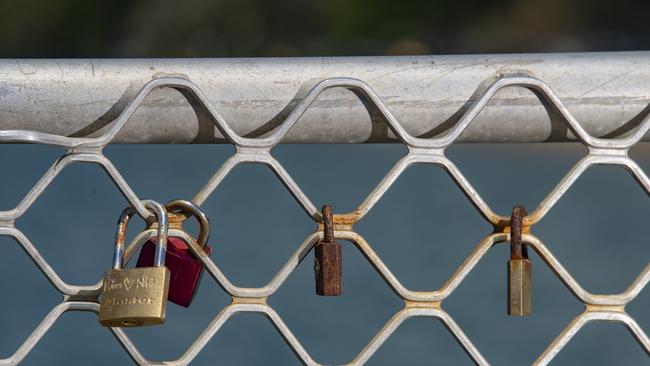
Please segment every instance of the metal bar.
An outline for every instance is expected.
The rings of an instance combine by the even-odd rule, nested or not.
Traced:
[[[318,82],[333,77],[357,78],[368,84],[408,133],[416,137],[433,137],[449,130],[481,94],[483,86],[503,74],[523,73],[544,80],[557,95],[577,122],[593,137],[618,138],[639,125],[650,110],[650,52],[621,52],[616,53],[493,55],[389,57],[214,59],[0,60],[0,130],[24,129],[75,137],[99,136],[136,96],[145,84],[153,79],[170,76],[188,79],[198,86],[210,104],[236,133],[244,137],[264,137],[279,126]],[[519,142],[564,141],[572,137],[553,103],[540,102],[540,94],[518,86],[510,86],[496,93],[458,139],[462,142]],[[282,139],[283,143],[351,143],[396,141],[375,105],[343,87],[324,91]],[[204,107],[187,91],[165,88],[155,90],[149,95],[113,141],[120,143],[217,143],[225,142]]]

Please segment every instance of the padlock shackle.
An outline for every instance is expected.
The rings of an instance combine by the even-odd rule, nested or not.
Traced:
[[[518,205],[513,208],[511,216],[510,227],[511,259],[528,259],[527,247],[522,241],[523,217],[527,216],[527,212],[526,208],[522,205]]]
[[[332,205],[325,205],[322,207],[323,225],[324,236],[323,240],[328,243],[334,241],[334,231],[333,214]]]
[[[143,200],[142,203],[146,208],[154,214],[158,223],[157,232],[157,241],[153,267],[161,267],[165,265],[165,260],[169,220],[166,210],[162,205],[152,200]],[[129,221],[138,212],[133,206],[129,206],[122,212],[118,221],[118,228],[115,240],[115,246],[113,258],[113,269],[122,269],[124,260],[126,235]]]
[[[202,211],[200,207],[191,201],[178,199],[170,201],[165,205],[165,209],[169,212],[178,213],[194,217],[198,221],[200,229],[197,238],[197,242],[203,249],[207,244],[210,233],[210,222],[208,216]]]

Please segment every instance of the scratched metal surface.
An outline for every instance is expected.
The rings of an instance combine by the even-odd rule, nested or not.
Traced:
[[[611,138],[620,136],[637,126],[647,113],[650,77],[649,52],[611,52],[607,53],[523,54],[396,57],[265,58],[243,59],[150,59],[0,60],[0,129],[26,129],[73,137],[86,137],[99,135],[148,82],[161,77],[174,76],[189,79],[201,90],[205,98],[232,127],[237,134],[247,137],[263,137],[282,123],[290,112],[303,102],[308,91],[318,82],[333,77],[357,78],[367,83],[411,136],[432,137],[447,131],[460,118],[460,114],[481,94],[480,85],[488,83],[498,74],[529,73],[543,80],[554,90],[581,125],[593,136]],[[544,106],[532,91],[521,88],[509,88],[492,97],[484,112],[464,132],[458,141],[506,142],[561,141],[570,136],[556,111]],[[344,89],[327,90],[318,97],[298,124],[283,136],[283,142],[319,143],[398,142],[375,109],[367,110],[355,94]],[[221,133],[202,110],[197,100],[189,102],[181,92],[171,89],[159,89],[153,91],[130,121],[112,141],[150,143],[225,142]]]
[[[340,78],[327,79],[315,85],[275,131],[263,138],[242,137],[221,117],[196,84],[186,78],[161,77],[146,85],[101,135],[94,137],[68,137],[40,132],[8,130],[0,132],[0,141],[45,144],[63,148],[64,153],[13,209],[0,212],[0,235],[12,238],[31,258],[63,298],[10,357],[0,360],[0,364],[14,365],[23,360],[65,312],[97,312],[101,283],[80,286],[64,281],[42,256],[37,246],[15,224],[62,171],[72,164],[89,163],[101,166],[125,198],[144,218],[149,215],[139,196],[104,152],[104,148],[110,144],[141,106],[145,96],[154,88],[171,87],[191,93],[213,119],[215,125],[235,148],[235,153],[224,161],[193,198],[194,203],[203,205],[235,167],[244,164],[262,165],[271,169],[309,219],[317,223],[322,219],[316,205],[271,152],[324,89],[339,87],[353,90],[363,95],[384,118],[386,124],[406,148],[406,152],[359,205],[349,212],[336,215],[335,238],[350,242],[358,249],[403,304],[356,355],[342,364],[360,365],[368,361],[404,322],[412,318],[434,318],[441,322],[474,363],[487,366],[489,361],[444,306],[447,301],[494,248],[509,241],[509,234],[502,229],[491,232],[476,242],[464,260],[438,289],[418,292],[403,284],[369,242],[353,226],[368,215],[409,167],[422,164],[437,166],[445,171],[488,225],[497,228],[510,219],[507,214],[492,209],[447,154],[447,150],[476,119],[482,109],[500,89],[515,86],[527,88],[537,93],[557,111],[559,120],[586,147],[586,152],[569,170],[524,220],[524,225],[536,225],[545,217],[590,166],[611,165],[624,168],[646,193],[650,192],[650,181],[641,167],[628,154],[629,149],[639,142],[650,126],[644,118],[626,137],[604,138],[590,134],[569,111],[551,87],[535,74],[496,74],[488,85],[478,89],[479,95],[461,116],[457,124],[440,137],[428,138],[413,136],[389,110],[369,84],[356,79]],[[300,362],[310,365],[321,364],[303,345],[268,300],[279,290],[323,235],[317,231],[308,235],[295,246],[292,253],[268,283],[257,287],[238,286],[227,277],[213,259],[201,257],[209,276],[232,298],[230,304],[226,304],[179,357],[163,361],[148,360],[123,329],[112,329],[113,335],[137,364],[185,365],[193,361],[230,319],[238,313],[255,313],[264,315],[274,326]],[[640,325],[626,310],[626,306],[635,299],[650,280],[650,265],[646,265],[623,291],[604,294],[590,292],[576,279],[538,236],[526,233],[522,238],[584,308],[539,354],[532,364],[547,365],[586,324],[603,321],[623,324],[645,352],[650,352],[650,340]],[[130,257],[153,232],[146,231],[138,234],[128,247],[126,257]],[[186,236],[184,232],[171,230],[169,235]],[[193,243],[192,251],[201,250]]]

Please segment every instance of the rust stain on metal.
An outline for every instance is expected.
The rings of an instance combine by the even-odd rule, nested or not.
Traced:
[[[134,210],[125,209],[122,213],[118,221],[118,228],[116,233],[116,237],[115,239],[116,243],[123,243],[126,241],[127,231],[127,226],[132,214],[133,214]]]
[[[585,312],[618,312],[625,313],[625,305],[601,305],[589,304],[585,304]]]
[[[315,253],[314,265],[316,285],[316,293],[321,296],[340,296],[342,293],[342,250],[341,246],[334,238],[334,231],[335,227],[331,205],[325,205],[322,210],[324,238],[317,243],[314,249]]]
[[[421,308],[438,309],[442,309],[442,302],[440,301],[412,301],[404,299],[405,304],[405,308]]]
[[[353,231],[353,226],[360,218],[360,213],[356,210],[350,213],[342,214],[333,214],[331,220],[335,231]],[[324,231],[324,223],[322,222],[317,224],[317,231]]]
[[[188,217],[181,213],[167,211],[168,215],[168,225],[169,229],[174,229],[183,230],[182,223],[186,221]],[[151,220],[147,225],[147,229],[158,229],[158,222],[155,220]]]
[[[355,210],[355,211],[349,213],[343,214],[339,214],[333,215],[333,221],[335,225],[352,225],[358,221],[360,216],[359,212]]]
[[[233,295],[231,304],[233,305],[238,304],[253,304],[268,305],[267,302],[267,297],[240,297],[234,296]]]

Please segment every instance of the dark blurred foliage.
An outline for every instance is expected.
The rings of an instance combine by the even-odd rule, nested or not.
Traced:
[[[4,0],[0,2],[0,48],[2,57],[217,57],[415,54],[618,50],[648,49],[650,44],[650,30],[646,18],[650,5],[648,1],[606,2],[591,0],[499,0],[495,1],[465,0],[446,1],[336,0],[301,1],[297,0],[221,0],[217,1],[191,0],[96,1],[80,0]]]

